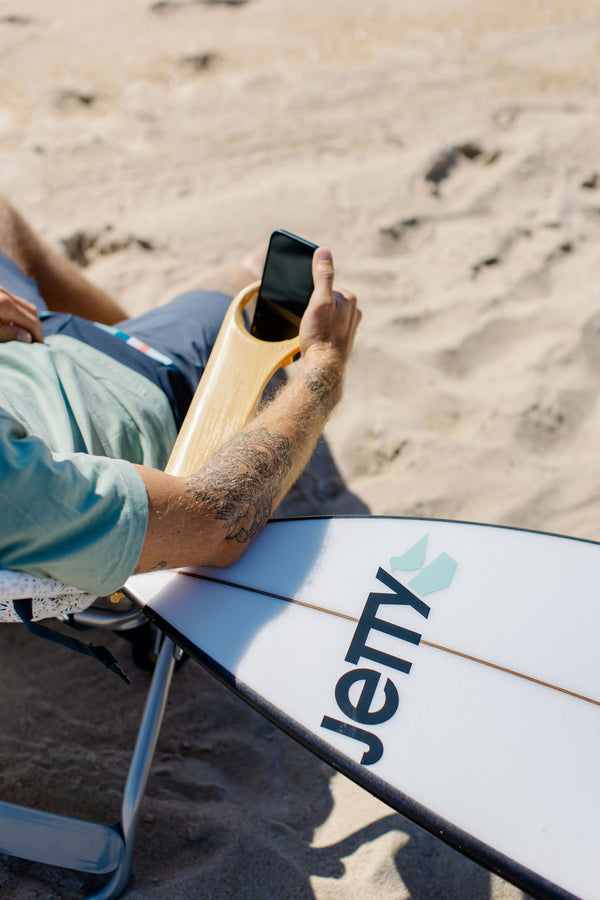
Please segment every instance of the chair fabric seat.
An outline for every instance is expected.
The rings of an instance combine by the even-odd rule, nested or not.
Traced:
[[[14,607],[13,599],[32,599],[32,621],[48,618],[63,619],[67,616],[83,610],[92,605],[98,597],[86,593],[77,588],[71,587],[49,578],[43,578],[12,570],[0,569],[0,623],[22,623]]]

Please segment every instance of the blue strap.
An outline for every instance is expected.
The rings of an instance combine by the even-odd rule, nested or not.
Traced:
[[[61,644],[76,652],[92,657],[124,680],[127,684],[131,684],[130,678],[123,672],[114,656],[106,647],[99,645],[86,644],[76,638],[67,636],[57,632],[32,620],[32,599],[13,600],[13,606],[17,614],[30,633],[38,637]]]

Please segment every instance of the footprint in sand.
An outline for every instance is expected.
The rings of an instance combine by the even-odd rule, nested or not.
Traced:
[[[178,9],[187,6],[204,4],[205,5],[215,5],[238,6],[248,2],[248,0],[158,0],[150,6],[150,11],[162,13]]]
[[[59,110],[66,111],[75,110],[80,108],[91,107],[97,103],[99,96],[95,90],[91,89],[74,89],[68,88],[58,91],[53,102]]]
[[[566,389],[557,392],[554,396],[541,397],[522,412],[519,418],[515,433],[517,441],[534,452],[542,452],[573,436],[582,422],[586,419],[596,400],[595,392],[591,390]]]
[[[215,62],[219,59],[219,54],[211,52],[204,52],[183,57],[178,61],[178,65],[182,68],[194,74],[203,72],[212,67]]]
[[[438,196],[439,184],[448,178],[454,169],[464,160],[471,161],[477,160],[487,165],[494,163],[501,156],[499,151],[487,152],[479,144],[469,142],[464,144],[454,145],[442,151],[437,155],[424,176],[425,181],[433,186],[433,194]]]
[[[33,18],[25,15],[15,14],[7,14],[0,16],[0,23],[12,25],[23,26],[30,24],[34,21]]]
[[[81,229],[74,232],[68,237],[61,239],[65,254],[71,261],[84,268],[90,265],[97,257],[111,255],[126,249],[132,246],[136,246],[147,251],[155,250],[151,241],[130,234],[126,235],[118,235],[113,232],[113,226],[107,225],[102,232],[91,233]]]
[[[587,363],[593,372],[600,373],[600,312],[589,319],[582,327],[581,342],[581,346]]]
[[[508,358],[514,350],[515,344],[522,339],[527,339],[531,333],[532,321],[528,318],[496,318],[486,323],[478,330],[469,334],[454,347],[446,348],[436,354],[435,363],[445,374],[456,377],[465,377],[478,367],[489,363],[500,357]]]

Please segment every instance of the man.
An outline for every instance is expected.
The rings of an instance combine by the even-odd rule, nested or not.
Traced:
[[[319,247],[313,261],[315,290],[300,326],[301,361],[298,374],[233,438],[191,477],[166,475],[162,470],[231,298],[223,290],[193,292],[131,321],[114,301],[84,279],[75,267],[44,245],[12,206],[0,198],[0,489],[3,511],[0,521],[0,566],[55,578],[94,594],[107,594],[120,587],[132,572],[191,565],[228,565],[235,561],[260,530],[305,466],[328,416],[341,396],[343,375],[361,315],[352,292],[334,289],[331,252]],[[227,274],[232,294],[255,277],[242,268]]]

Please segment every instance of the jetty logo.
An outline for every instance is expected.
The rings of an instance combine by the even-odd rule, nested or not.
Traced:
[[[381,607],[408,607],[427,620],[431,609],[422,597],[446,589],[452,583],[457,566],[456,560],[442,552],[426,565],[428,534],[424,536],[400,556],[392,557],[389,562],[390,573],[380,566],[376,574],[377,580],[392,592],[369,592],[344,660],[357,667],[361,660],[368,660],[379,668],[358,667],[345,672],[338,680],[334,692],[337,706],[346,718],[343,720],[324,715],[320,726],[366,744],[367,748],[362,755],[361,765],[373,765],[382,758],[384,750],[382,741],[378,735],[362,726],[373,728],[390,720],[397,712],[399,705],[399,693],[395,682],[388,676],[383,687],[384,704],[373,710],[373,703],[382,675],[381,668],[391,669],[402,675],[410,675],[413,660],[405,659],[407,647],[402,648],[402,657],[367,644],[372,632],[378,632],[413,646],[418,646],[422,636],[419,632],[406,628],[379,615]],[[404,584],[391,572],[416,573]]]
[[[412,572],[419,569],[417,574],[408,582],[409,587],[420,595],[425,595],[440,591],[448,587],[452,582],[457,566],[457,562],[444,552],[435,557],[429,564],[425,565],[427,546],[429,536],[425,535],[402,555],[390,558],[390,567],[393,571]]]

